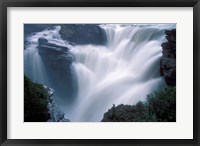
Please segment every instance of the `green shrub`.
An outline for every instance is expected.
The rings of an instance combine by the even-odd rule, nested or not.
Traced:
[[[156,92],[148,96],[146,103],[147,105],[150,116],[155,115],[158,122],[159,121],[163,121],[161,122],[168,121],[176,121],[176,88],[175,86],[173,87],[169,86],[160,92]]]
[[[24,121],[27,122],[42,122],[47,121],[50,117],[49,113],[48,112],[48,96],[47,92],[43,87],[42,85],[37,83],[33,83],[30,79],[25,76],[24,77]]]
[[[176,120],[176,87],[171,87],[169,86],[159,92],[156,92],[150,95],[148,95],[147,100],[143,102],[139,101],[136,105],[123,105],[123,104],[116,106],[114,106],[105,113],[102,122],[175,122]]]

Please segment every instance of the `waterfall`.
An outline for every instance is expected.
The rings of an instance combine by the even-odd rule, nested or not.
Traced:
[[[31,78],[34,82],[36,82],[44,84],[48,84],[50,79],[48,79],[48,75],[46,72],[46,70],[41,57],[38,52],[38,38],[44,38],[48,40],[51,43],[63,46],[69,46],[68,42],[65,41],[61,39],[59,32],[60,28],[60,26],[57,26],[53,29],[49,30],[47,29],[43,31],[32,34],[31,34],[26,38],[25,38],[28,43],[27,44],[25,47],[26,48],[24,51],[24,64],[25,74]]]
[[[68,47],[70,52],[74,59],[71,65],[71,69],[73,73],[74,83],[75,81],[77,86],[76,96],[70,108],[63,102],[60,106],[65,112],[67,118],[72,122],[91,121],[101,121],[103,114],[111,108],[113,104],[117,105],[122,104],[134,104],[141,100],[141,101],[145,100],[148,94],[161,89],[166,86],[164,80],[160,75],[160,61],[162,54],[161,44],[166,41],[165,37],[164,30],[174,28],[175,26],[171,24],[152,24],[148,25],[142,24],[126,25],[112,24],[106,24],[104,25],[100,25],[102,31],[105,31],[107,38],[107,45],[103,46],[90,44],[86,45],[78,45],[70,46],[66,39],[64,42],[60,36],[59,31],[61,27],[57,26],[53,29],[48,29],[31,35],[26,38],[28,43],[25,47],[24,54],[24,60],[25,74],[31,78],[35,82],[50,85],[51,79],[42,59],[38,52],[37,45],[38,47],[38,38],[44,38],[48,40],[48,42],[59,45]]]
[[[72,47],[70,51],[74,56],[75,58],[73,65],[77,79],[78,88],[76,101],[74,105],[73,111],[70,111],[70,117],[72,121],[100,121],[102,118],[104,113],[115,104],[115,105],[122,104],[134,104],[141,100],[145,100],[146,96],[151,93],[164,87],[165,83],[162,77],[160,77],[160,60],[162,53],[161,43],[165,41],[164,29],[171,27],[171,25],[118,25],[101,25],[102,29],[106,32],[108,42],[106,46],[84,45]]]
[[[50,43],[61,46],[67,47],[71,47],[71,46],[68,42],[63,40],[60,36],[59,31],[61,27],[62,26],[56,26],[51,29],[46,29],[40,32],[31,33],[25,38],[27,43],[26,42],[24,53],[24,71],[25,75],[29,77],[33,82],[35,82],[46,85],[51,88],[57,89],[56,90],[54,96],[55,101],[59,103],[61,103],[63,102],[66,95],[63,94],[61,90],[59,91],[57,86],[60,81],[55,81],[55,79],[52,79],[51,73],[45,64],[44,60],[43,59],[39,53],[38,46],[39,46],[38,39],[41,38],[47,39],[49,43]]]

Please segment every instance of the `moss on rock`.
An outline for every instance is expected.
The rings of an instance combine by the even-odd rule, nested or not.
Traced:
[[[48,110],[48,94],[47,92],[42,85],[37,83],[33,83],[28,77],[24,76],[24,121],[27,122],[43,122],[47,121],[50,117]]]

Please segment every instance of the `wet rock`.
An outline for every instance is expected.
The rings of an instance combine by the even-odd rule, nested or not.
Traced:
[[[63,39],[68,41],[72,43],[72,44],[76,44],[81,45],[87,44],[104,45],[106,44],[106,36],[105,31],[98,26],[99,25],[91,24],[62,24],[61,27],[60,32],[59,32],[61,36]]]
[[[48,40],[44,38],[40,38],[39,37],[38,42],[40,45],[48,43]]]
[[[44,88],[47,92],[49,97],[50,97],[54,94],[55,90],[51,88],[49,88],[45,85],[43,85]]]
[[[72,94],[74,94],[74,90],[72,85],[73,81],[72,77],[71,66],[73,60],[73,56],[72,55],[69,51],[69,48],[65,46],[61,46],[56,44],[50,43],[45,39],[43,38],[39,38],[38,41],[39,45],[38,46],[38,52],[41,57],[42,60],[46,71],[48,75],[48,77],[51,77],[51,79],[48,85],[55,89],[55,90],[60,92],[56,93],[57,97],[60,97],[64,95],[67,97],[72,97]],[[70,102],[68,100],[72,100],[67,98],[66,100],[68,101],[65,102]]]
[[[161,58],[160,65],[160,72],[161,76],[164,76],[165,80],[167,84],[167,85],[171,86],[175,86],[176,84],[176,29],[171,29],[173,30],[167,30],[165,31],[167,42],[162,43],[162,45],[161,45],[163,50],[162,52],[163,54]]]
[[[39,44],[38,49],[39,49],[39,53],[44,53],[42,52],[47,53],[53,52],[57,54],[57,53],[62,54],[60,53],[68,52],[69,48],[64,46],[59,45],[51,43],[49,43],[47,39],[43,38],[39,38],[38,41]]]
[[[166,30],[165,32],[166,36],[166,39],[170,42],[176,42],[176,29],[171,29],[173,30]]]
[[[55,24],[25,24],[24,27],[24,46],[28,45],[28,41],[26,40],[27,36],[34,34],[38,32],[44,31],[45,29],[49,30],[47,29],[52,29],[57,25]],[[24,51],[26,48],[27,47],[24,47]]]

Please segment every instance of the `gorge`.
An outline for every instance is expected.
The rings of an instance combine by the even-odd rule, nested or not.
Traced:
[[[164,43],[170,40],[174,43],[174,38],[166,38],[166,30],[171,30],[176,28],[176,24],[60,24],[42,25],[26,24],[25,27],[24,67],[25,75],[29,77],[33,82],[39,83],[47,86],[55,90],[53,97],[57,105],[65,114],[65,118],[73,122],[96,122],[102,120],[104,114],[114,105],[128,104],[133,105],[141,101],[145,101],[148,95],[156,91],[160,91],[171,83],[174,87],[174,70],[177,64],[171,63],[170,70],[166,67],[166,57],[169,55],[163,57],[163,52],[170,52]],[[173,43],[165,43],[170,45]],[[173,76],[167,77],[172,74]]]

